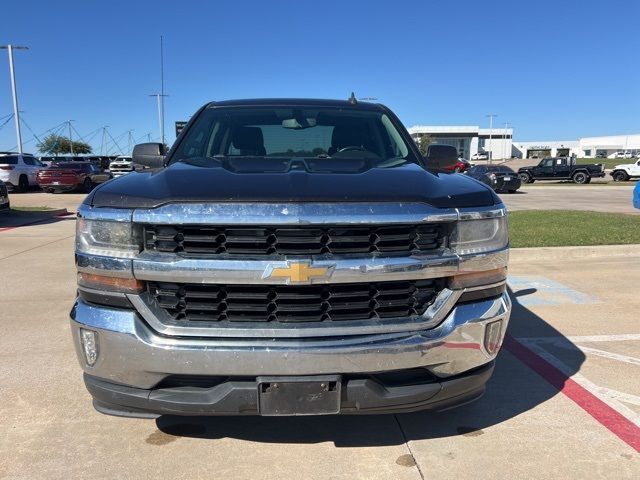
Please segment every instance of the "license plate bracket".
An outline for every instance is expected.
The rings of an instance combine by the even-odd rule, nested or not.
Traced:
[[[341,384],[341,376],[305,376],[303,377],[258,377],[257,381],[259,414],[266,416],[293,416],[335,414],[340,412]]]

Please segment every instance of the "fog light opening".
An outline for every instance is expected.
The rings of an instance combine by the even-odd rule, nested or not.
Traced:
[[[502,320],[498,320],[490,323],[486,325],[485,330],[485,337],[484,342],[486,351],[492,356],[496,354],[499,350],[501,346],[502,340]]]
[[[85,360],[88,366],[93,366],[97,360],[99,352],[98,341],[98,336],[97,332],[80,328],[80,337]]]

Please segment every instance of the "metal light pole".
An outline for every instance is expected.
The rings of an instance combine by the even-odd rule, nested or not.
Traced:
[[[29,48],[25,46],[17,46],[9,44],[0,46],[0,49],[7,49],[8,53],[12,92],[14,115],[18,151],[21,155],[23,152],[22,143],[21,130],[18,106],[18,102],[14,67],[13,56],[13,50],[26,50]]]
[[[503,136],[503,149],[502,147],[503,153],[502,151],[503,160],[506,160],[506,146],[507,142],[508,128],[510,127],[511,123],[509,122],[505,122],[504,127],[505,125],[505,128]]]
[[[491,113],[486,115],[489,119],[490,124],[489,143],[490,148],[489,153],[488,159],[490,165],[492,162],[492,132],[493,118],[498,116],[495,114]]]
[[[67,121],[69,133],[69,138],[70,152],[73,157],[74,154],[73,148],[72,131],[71,122],[75,120],[69,120]]]

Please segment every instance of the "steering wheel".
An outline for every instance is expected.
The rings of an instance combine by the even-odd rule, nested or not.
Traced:
[[[366,151],[366,149],[364,147],[360,146],[347,146],[345,147],[341,148],[338,150],[338,154],[339,153],[350,151]]]

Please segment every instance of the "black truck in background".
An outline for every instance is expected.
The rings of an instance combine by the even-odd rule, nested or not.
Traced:
[[[577,184],[589,184],[592,178],[605,177],[604,164],[576,164],[575,158],[569,157],[547,157],[542,159],[538,165],[522,167],[517,171],[522,183],[532,183],[537,180],[571,180]]]

